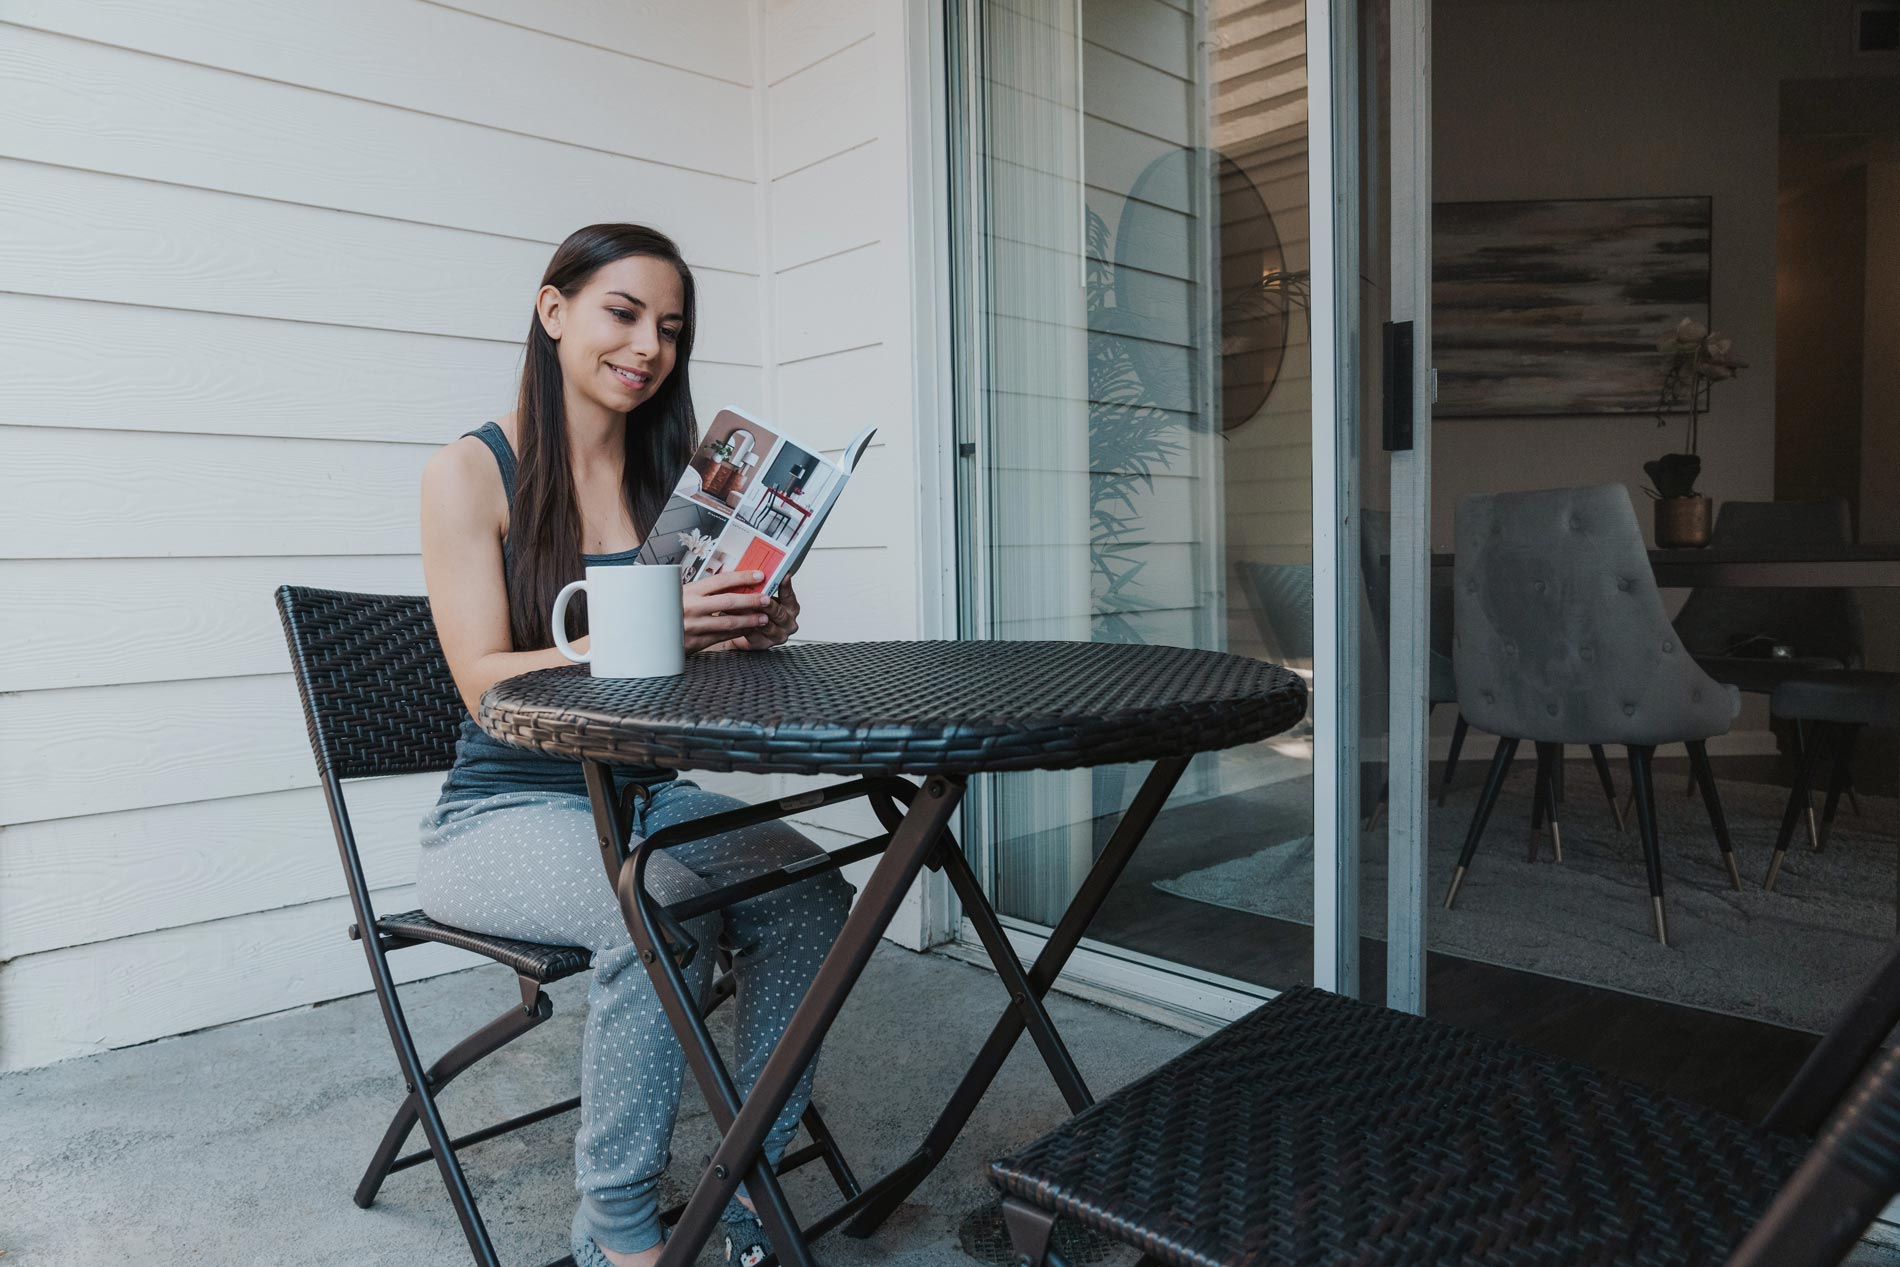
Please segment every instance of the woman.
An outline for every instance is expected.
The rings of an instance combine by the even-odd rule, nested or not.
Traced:
[[[657,1183],[666,1166],[685,1063],[600,868],[580,765],[497,742],[475,727],[471,716],[488,686],[519,673],[568,663],[554,646],[549,619],[557,590],[589,565],[633,564],[641,525],[652,523],[697,440],[688,371],[696,324],[693,277],[670,239],[641,225],[605,224],[579,229],[557,249],[536,295],[516,410],[439,450],[422,479],[422,554],[433,617],[457,687],[470,710],[437,806],[424,821],[418,880],[423,910],[444,923],[504,937],[588,947],[594,957],[583,1043],[582,1104],[575,1154],[580,1204],[573,1223],[573,1253],[578,1267],[646,1267],[660,1256]],[[704,917],[687,928],[700,943],[730,949],[736,981],[738,1082],[748,1092],[844,920],[852,889],[834,872]],[[787,583],[776,598],[738,591],[763,579],[757,572],[729,572],[685,585],[683,643],[688,654],[762,652],[796,631],[799,603]],[[648,890],[665,903],[818,853],[817,846],[780,821],[682,845],[654,856]],[[632,827],[637,836],[741,804],[655,768],[628,768],[616,773],[647,786]],[[734,1202],[724,1214],[727,1260],[750,1267],[770,1250],[748,1203]],[[767,1140],[775,1161],[795,1131],[809,1092],[809,1071]],[[696,955],[688,976],[704,994],[716,955]],[[571,619],[570,638],[585,632],[585,612]]]

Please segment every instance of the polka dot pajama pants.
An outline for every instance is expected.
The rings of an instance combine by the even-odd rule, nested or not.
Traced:
[[[586,796],[551,792],[514,792],[436,808],[424,821],[418,880],[422,909],[433,919],[477,932],[535,942],[584,946],[594,953],[583,1041],[580,1124],[574,1147],[581,1218],[601,1247],[624,1253],[649,1248],[660,1240],[658,1193],[682,1089],[685,1059],[627,931],[596,850],[591,806]],[[846,918],[853,888],[833,871],[693,920],[685,926],[703,948],[685,972],[690,986],[705,998],[717,959],[715,944],[731,950],[736,981],[736,1082],[747,1094]],[[647,889],[660,903],[670,903],[820,852],[814,843],[779,820],[657,851],[647,868]],[[633,830],[636,837],[743,804],[682,779],[660,784],[637,805]],[[795,1133],[811,1089],[809,1068],[767,1139],[768,1156],[776,1161]]]

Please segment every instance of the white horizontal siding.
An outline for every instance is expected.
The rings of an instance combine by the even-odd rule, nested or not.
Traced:
[[[0,328],[8,331],[10,355],[0,360],[0,424],[439,444],[511,408],[521,355],[519,343],[246,317],[154,306],[0,293]],[[763,375],[757,365],[723,365],[694,358],[695,401],[707,416],[722,403],[759,399]],[[109,350],[110,372],[104,372],[102,350]]]
[[[343,885],[271,596],[279,583],[417,593],[416,477],[434,447],[511,408],[535,284],[555,244],[581,223],[632,219],[672,233],[696,271],[702,321],[692,370],[701,418],[725,403],[760,409],[828,453],[869,424],[880,434],[797,583],[809,639],[907,638],[917,634],[915,428],[911,405],[906,12],[899,0],[726,1],[681,7],[664,0],[97,0],[14,0],[0,17],[0,343],[0,462],[10,494],[0,502],[0,1066],[18,1068],[361,991],[361,947],[344,940]],[[350,805],[379,909],[413,907],[415,827],[439,780],[422,775],[353,784]],[[431,947],[394,957],[404,980],[474,962]],[[828,844],[873,829],[861,815],[826,810],[808,824]],[[709,779],[758,797],[797,779]]]
[[[363,990],[362,948],[344,940],[343,884],[271,595],[283,581],[383,592],[420,592],[416,481],[434,447],[511,407],[535,286],[556,243],[584,222],[634,219],[674,232],[699,279],[698,406],[760,401],[772,328],[761,308],[768,237],[761,229],[752,5],[426,0],[145,0],[74,5],[20,0],[0,20],[0,346],[0,462],[9,490],[0,507],[0,1068],[17,1068]],[[421,775],[356,784],[350,795],[367,871],[384,907],[411,907],[417,823],[440,778]],[[465,965],[471,957],[428,948],[395,957],[405,978]],[[812,568],[818,587],[854,590],[835,568]]]
[[[6,964],[0,976],[0,1072],[38,1065],[360,992],[367,977],[363,949],[344,935],[352,919],[346,899],[334,898],[295,907],[264,911],[23,957]],[[404,950],[390,960],[398,983],[485,962],[471,953],[435,944]],[[400,888],[371,895],[377,912],[415,909],[414,888]]]
[[[26,162],[0,158],[0,275],[7,291],[283,320],[491,340],[518,346],[527,333],[533,296],[552,249],[540,243]],[[755,277],[696,267],[699,298],[705,313],[695,345],[695,358],[754,365],[761,361]],[[300,359],[284,367],[287,376],[321,372],[322,367]]]
[[[10,0],[7,21],[180,61],[543,139],[751,181],[754,177],[750,87],[420,0],[327,0],[320,4],[226,0]],[[699,6],[727,22],[727,41],[746,38],[745,6],[726,0]],[[518,10],[525,22],[538,23],[538,7]]]

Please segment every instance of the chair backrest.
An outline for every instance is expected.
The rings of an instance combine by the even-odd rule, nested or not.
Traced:
[[[1723,656],[1745,647],[1745,653],[1767,656],[1773,643],[1791,646],[1798,657],[1825,657],[1840,661],[1846,668],[1859,668],[1863,662],[1864,635],[1861,610],[1854,590],[1841,588],[1792,589],[1718,586],[1694,589],[1673,623],[1682,641],[1697,656]],[[1827,547],[1852,543],[1850,508],[1843,498],[1826,501],[1726,502],[1720,508],[1711,540],[1712,549],[1802,546]]]
[[[1732,696],[1697,666],[1667,619],[1627,491],[1621,484],[1595,487],[1469,496],[1457,507],[1453,657],[1459,707],[1472,726],[1504,736],[1541,742],[1646,745],[1705,738],[1726,732],[1734,715]]]
[[[436,634],[427,599],[419,596],[364,594],[283,585],[276,596],[301,697],[313,753],[320,772],[345,778],[445,770],[452,764],[460,723],[468,714],[456,688]]]
[[[1282,661],[1311,661],[1314,653],[1314,587],[1313,570],[1311,564],[1272,564],[1244,561],[1236,565],[1258,626],[1274,652]]]

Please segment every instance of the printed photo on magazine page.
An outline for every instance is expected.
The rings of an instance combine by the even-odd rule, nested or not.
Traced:
[[[817,449],[733,406],[718,411],[645,539],[637,559],[643,563],[680,565],[682,583],[736,569],[764,572],[765,582],[749,589],[774,593],[802,560],[875,431],[867,427],[851,440],[838,462],[826,459]]]

